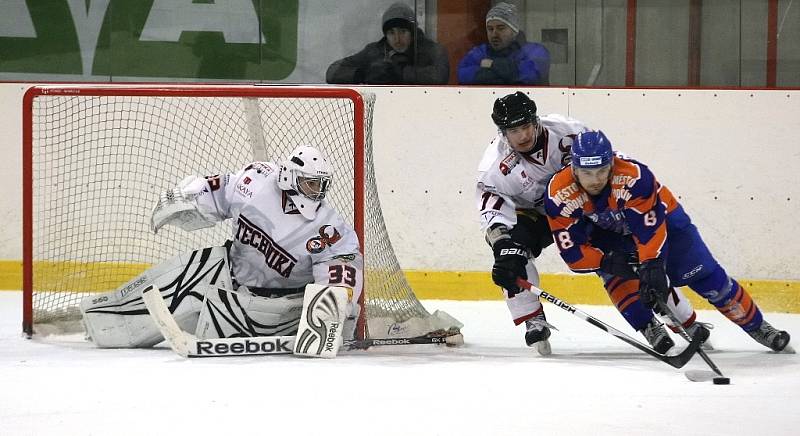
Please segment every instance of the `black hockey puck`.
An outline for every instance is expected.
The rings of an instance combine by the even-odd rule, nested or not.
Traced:
[[[727,377],[716,377],[714,378],[713,379],[713,384],[718,385],[729,385],[731,380]]]

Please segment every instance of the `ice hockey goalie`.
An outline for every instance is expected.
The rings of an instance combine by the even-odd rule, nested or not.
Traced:
[[[296,335],[303,302],[305,285],[312,283],[342,287],[347,290],[347,302],[343,315],[343,338],[352,338],[359,313],[358,301],[363,285],[363,263],[357,235],[325,199],[333,176],[331,167],[317,148],[310,146],[299,146],[279,165],[268,162],[254,162],[235,173],[202,177],[188,176],[175,188],[162,193],[153,211],[151,225],[154,233],[167,224],[189,231],[209,227],[227,219],[231,220],[231,240],[223,246],[204,248],[180,254],[151,268],[113,292],[84,298],[80,307],[88,337],[99,347],[151,347],[164,339],[143,305],[142,290],[151,285],[157,286],[169,309],[182,329],[200,338],[287,335]]]

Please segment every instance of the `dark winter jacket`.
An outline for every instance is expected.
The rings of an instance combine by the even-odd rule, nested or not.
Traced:
[[[542,44],[527,42],[523,32],[519,32],[516,38],[509,46],[502,50],[496,52],[487,42],[475,47],[469,51],[459,63],[458,68],[458,80],[460,84],[506,84],[549,85],[550,53]],[[483,68],[479,65],[484,58],[489,58],[493,60],[491,68]]]
[[[362,51],[330,64],[326,74],[326,82],[333,84],[447,84],[449,75],[449,63],[446,49],[439,44],[425,37],[421,29],[417,28],[415,37],[409,49],[404,53],[394,52],[385,37],[378,41],[368,44]]]

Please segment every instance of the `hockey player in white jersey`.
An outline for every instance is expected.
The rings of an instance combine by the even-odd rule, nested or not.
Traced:
[[[578,120],[556,114],[537,116],[536,104],[525,93],[517,92],[497,99],[494,104],[492,118],[499,131],[487,148],[479,165],[476,192],[482,230],[495,255],[491,279],[503,289],[505,299],[515,325],[526,323],[525,340],[528,346],[536,347],[541,354],[550,354],[551,325],[547,322],[543,308],[536,295],[516,285],[517,277],[525,278],[535,286],[539,286],[539,277],[534,260],[553,240],[543,207],[547,184],[554,174],[569,163],[571,146],[578,134],[589,128]],[[655,350],[664,353],[674,344],[667,331],[650,310],[639,304],[631,304],[630,300],[618,301],[612,292],[621,280],[617,281],[611,264],[598,273],[602,277],[612,300],[628,322],[643,334]],[[681,322],[694,323],[694,311],[685,296],[677,290],[674,306]],[[623,231],[620,220],[612,216],[602,215],[592,224],[606,231]],[[645,320],[645,328],[637,324],[633,320]]]
[[[499,131],[487,148],[478,167],[477,196],[481,226],[494,253],[495,262],[492,271],[492,280],[503,289],[507,304],[515,325],[526,323],[525,340],[528,346],[536,346],[541,354],[550,354],[548,339],[551,333],[541,304],[535,294],[520,289],[516,284],[517,277],[523,277],[538,287],[540,279],[533,260],[553,241],[543,210],[543,197],[549,178],[567,164],[572,140],[581,132],[588,129],[581,122],[558,115],[537,116],[535,103],[522,92],[517,92],[495,100],[492,117]]]
[[[306,284],[338,285],[348,290],[343,336],[348,339],[353,337],[363,282],[363,262],[357,235],[325,199],[332,182],[332,169],[318,150],[310,146],[299,146],[279,165],[268,162],[253,162],[236,173],[205,177],[188,176],[177,187],[163,193],[153,212],[151,224],[154,233],[167,224],[189,231],[212,226],[217,222],[230,219],[232,240],[224,246],[206,248],[183,254],[157,265],[113,292],[87,298],[81,304],[84,324],[91,340],[101,347],[150,347],[164,339],[144,308],[141,295],[147,285],[156,284],[180,328],[202,338],[285,335],[296,335]]]

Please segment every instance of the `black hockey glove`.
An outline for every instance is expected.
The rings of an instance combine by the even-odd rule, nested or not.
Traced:
[[[657,258],[643,262],[638,271],[640,282],[639,292],[642,303],[646,306],[652,309],[657,306],[657,302],[666,303],[669,292],[669,285],[664,263],[664,259]]]
[[[527,251],[524,246],[508,238],[497,240],[493,247],[495,261],[492,270],[492,278],[495,284],[502,287],[507,290],[510,297],[520,292],[520,287],[515,283],[518,277],[527,279],[526,265],[528,261],[527,256]]]
[[[623,252],[611,251],[603,255],[600,265],[600,270],[605,273],[627,280],[634,279],[638,279],[639,275],[635,272],[633,267],[638,263],[638,256],[634,253],[629,253]]]

